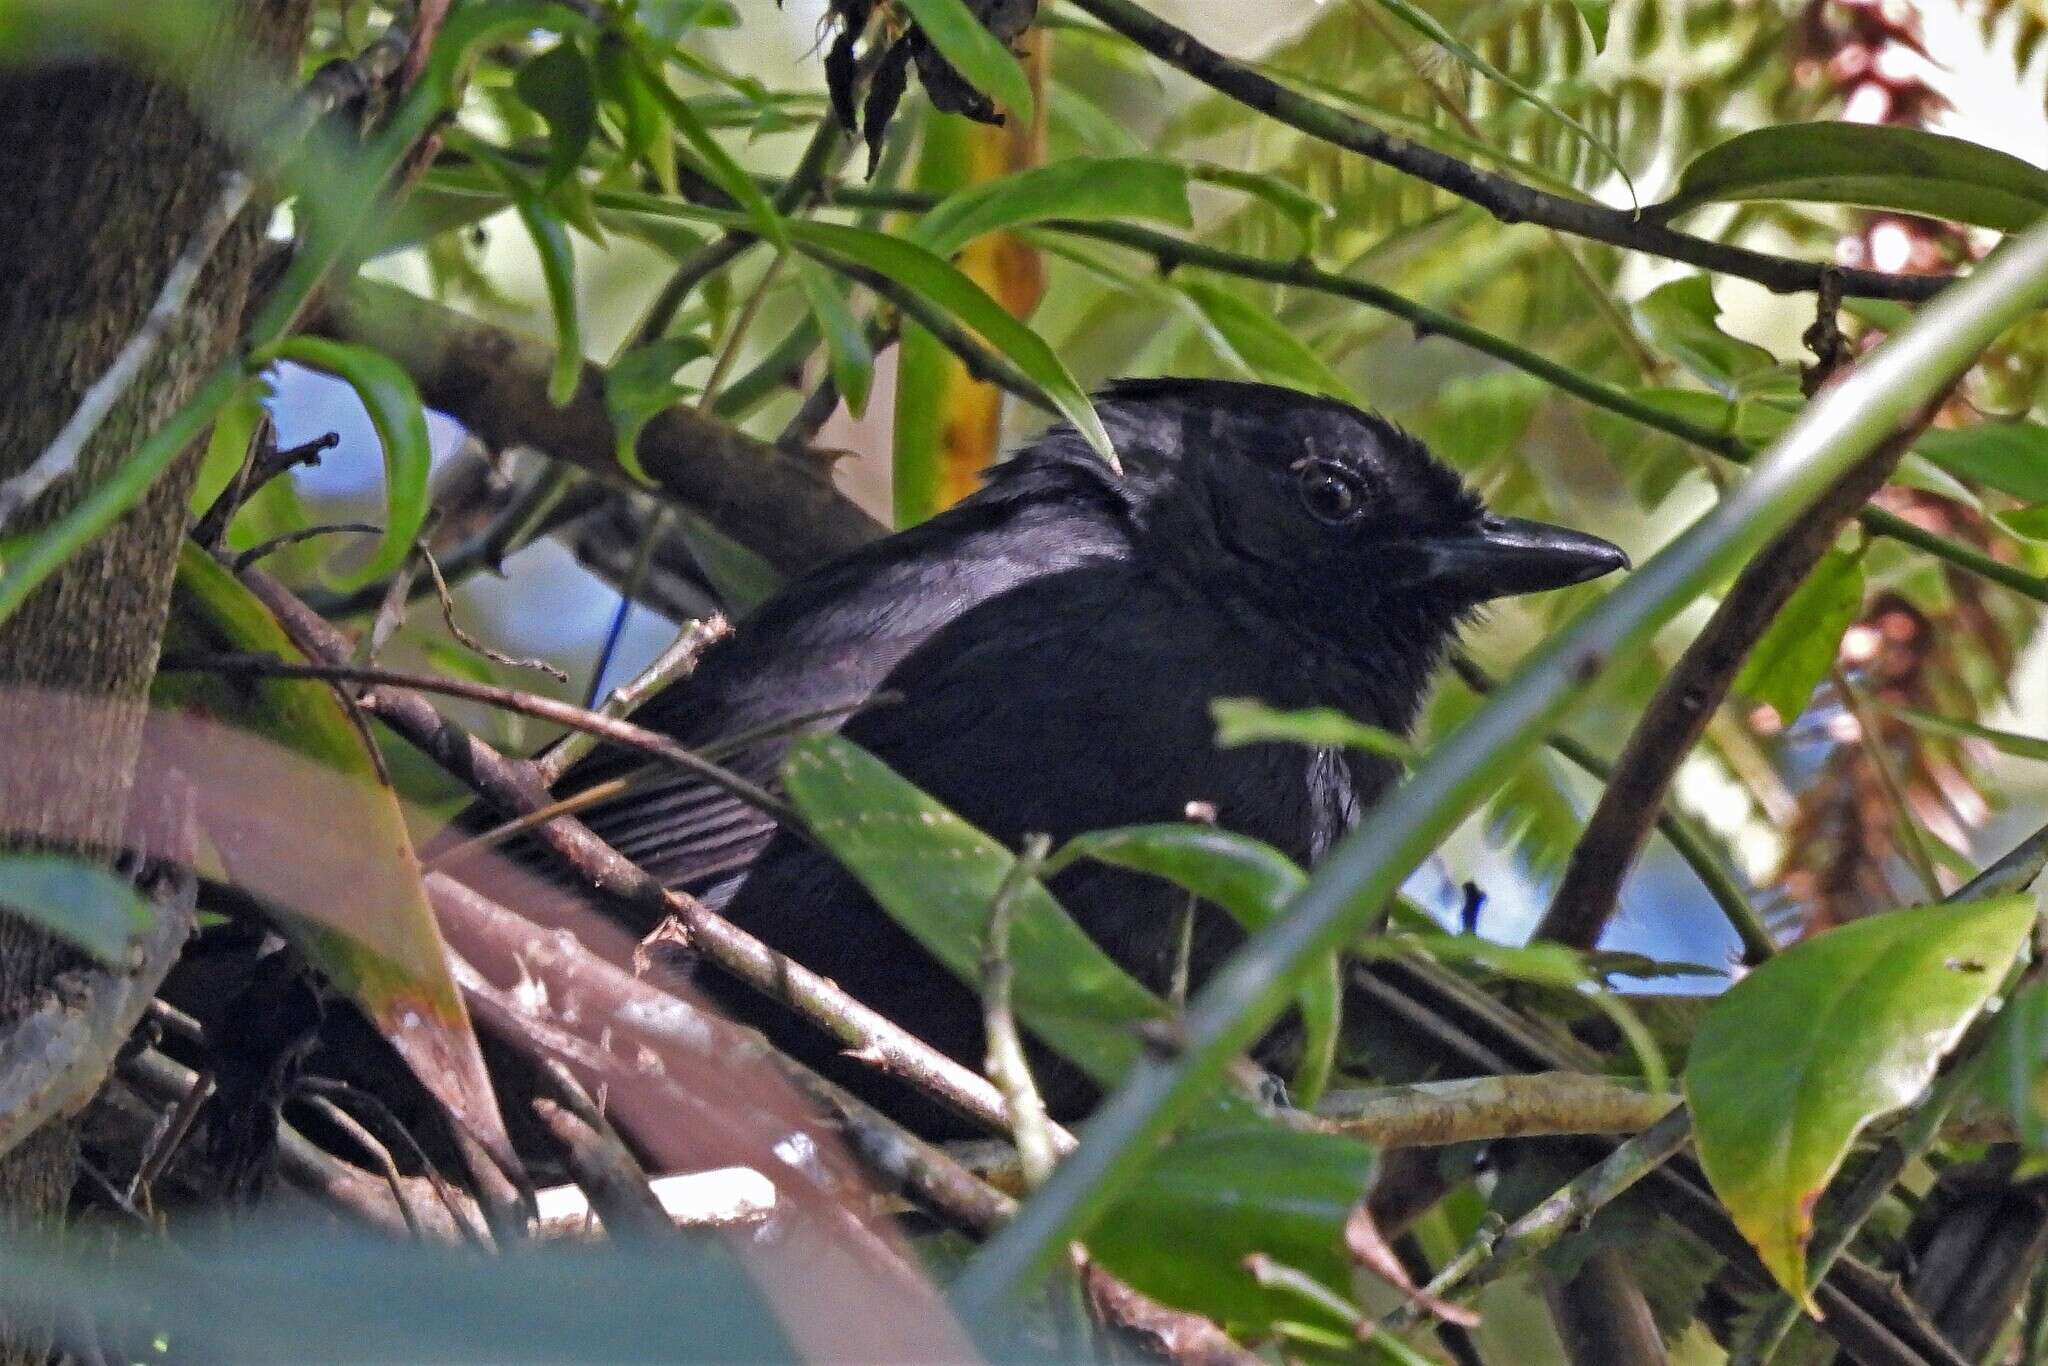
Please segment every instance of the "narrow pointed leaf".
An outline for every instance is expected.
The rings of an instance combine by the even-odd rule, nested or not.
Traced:
[[[422,401],[409,375],[397,363],[380,352],[355,344],[302,335],[282,341],[271,354],[340,377],[353,388],[368,414],[381,447],[385,476],[385,526],[371,560],[341,581],[345,587],[359,586],[391,575],[408,556],[428,513],[432,449]]]
[[[1074,158],[1008,175],[949,195],[919,220],[910,237],[937,255],[950,255],[973,239],[987,233],[1055,219],[1089,221],[1145,218],[1183,227],[1191,226],[1192,216],[1187,195],[1188,171],[1176,163],[1153,157]]]
[[[1190,823],[1134,826],[1085,834],[1070,841],[1052,862],[1055,868],[1080,857],[1155,875],[1224,910],[1249,934],[1270,923],[1307,882],[1307,875],[1281,851],[1259,840],[1207,825]],[[1333,1067],[1340,1022],[1342,989],[1338,962],[1334,957],[1296,993],[1305,1035],[1290,1097],[1297,1106],[1312,1106],[1326,1088]]]
[[[841,287],[829,272],[810,260],[797,261],[799,280],[826,343],[829,368],[834,385],[851,414],[857,417],[864,413],[872,385],[874,356],[860,321],[855,317]]]
[[[544,195],[574,173],[597,127],[597,109],[594,72],[582,51],[573,41],[565,40],[524,64],[514,78],[514,87],[522,100],[546,121],[548,128],[548,152],[540,186]]]
[[[649,421],[684,397],[688,390],[673,381],[681,367],[708,354],[708,348],[702,339],[693,335],[677,335],[652,342],[622,354],[605,373],[605,402],[615,435],[617,461],[633,478],[651,487],[654,483],[637,457],[637,438]]]
[[[278,925],[327,981],[354,1000],[426,1086],[482,1142],[506,1161],[513,1161],[494,1096],[421,879],[421,872],[400,807],[334,689],[322,683],[286,680],[232,680],[206,673],[165,672],[152,685],[155,705],[260,738],[295,766],[249,763],[250,756],[222,743],[188,743],[172,757],[202,795],[200,821],[235,883],[278,912]],[[167,657],[249,652],[298,661],[304,658],[260,601],[202,548],[189,542],[182,547],[164,651]]]
[[[1363,723],[1334,708],[1311,708],[1281,712],[1253,699],[1219,698],[1211,702],[1211,713],[1217,728],[1216,743],[1221,747],[1234,747],[1253,743],[1282,742],[1317,747],[1354,749],[1408,763],[1417,757],[1414,745],[1394,733]]]
[[[1179,287],[1198,308],[1227,356],[1252,378],[1338,398],[1355,406],[1366,406],[1364,400],[1321,357],[1272,314],[1230,291],[1205,282],[1183,281]]]

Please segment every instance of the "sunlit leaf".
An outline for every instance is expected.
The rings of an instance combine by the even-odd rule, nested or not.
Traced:
[[[1874,698],[1873,705],[1921,730],[1936,734],[1982,741],[2001,752],[2015,757],[2038,761],[2048,761],[2048,739],[1998,729],[1967,719],[1944,716]]]
[[[251,377],[216,417],[188,504],[193,517],[203,515],[231,485],[247,459],[255,433],[265,414],[265,400],[272,394],[269,382],[261,377]]]
[[[838,282],[828,272],[810,260],[796,262],[802,287],[825,340],[831,376],[836,390],[851,414],[857,417],[864,413],[872,384],[874,356],[860,321],[855,317]]]
[[[1872,916],[1796,944],[1737,983],[1711,1009],[1692,1046],[1684,1081],[1702,1167],[1730,1214],[1787,1292],[1808,1299],[1806,1249],[1813,1232],[1813,1208],[1859,1134],[1872,1120],[1910,1103],[1929,1084],[1942,1058],[2001,984],[2034,921],[2031,897],[2007,897],[1977,903],[1920,908]]]
[[[1636,304],[1636,310],[1651,341],[1719,393],[1729,398],[1738,397],[1742,381],[1776,366],[1776,358],[1764,348],[1729,335],[1719,327],[1719,310],[1708,276],[1695,275],[1661,286]]]
[[[2020,230],[2048,211],[2048,172],[2017,157],[1962,139],[1899,125],[1845,122],[1777,124],[1743,133],[1701,154],[1685,168],[1675,195],[1645,212],[1661,218],[1707,202],[1774,199],[1840,203],[1976,224],[2009,232]]]
[[[270,354],[337,376],[352,387],[366,410],[381,446],[385,477],[385,528],[370,560],[354,573],[343,577],[343,585],[352,587],[382,579],[395,571],[410,553],[427,516],[433,451],[421,399],[409,375],[394,360],[368,347],[300,334],[281,342]]]
[[[1813,692],[1834,665],[1842,635],[1861,613],[1864,591],[1863,555],[1858,551],[1830,550],[1824,555],[1806,580],[1795,590],[1754,647],[1737,676],[1733,688],[1740,694],[1770,706],[1787,726],[1803,713]]]
[[[789,224],[790,236],[804,249],[843,259],[891,278],[970,327],[1044,391],[1050,401],[1105,459],[1114,461],[1114,449],[1087,395],[1045,342],[951,264],[914,243],[853,227],[808,220]]]
[[[1252,378],[1339,398],[1356,406],[1366,406],[1362,397],[1292,330],[1281,323],[1269,309],[1263,309],[1227,289],[1203,281],[1187,280],[1178,282],[1183,292],[1199,309],[1227,357]]]
[[[1211,714],[1217,726],[1217,744],[1224,748],[1264,742],[1284,742],[1318,747],[1354,749],[1407,763],[1414,761],[1417,751],[1407,740],[1386,730],[1359,721],[1333,708],[1314,708],[1286,711],[1275,710],[1253,699],[1217,698],[1211,702]]]

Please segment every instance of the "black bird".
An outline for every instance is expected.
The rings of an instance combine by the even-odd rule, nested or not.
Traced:
[[[1339,402],[1257,384],[1162,378],[1116,383],[1097,402],[1126,472],[1118,478],[1071,428],[1058,427],[992,471],[984,488],[943,514],[797,578],[709,653],[692,676],[650,700],[635,719],[692,745],[890,691],[901,699],[854,713],[843,732],[983,830],[1004,841],[1183,818],[1190,801],[1212,803],[1221,826],[1265,839],[1305,864],[1318,860],[1396,776],[1383,760],[1277,744],[1218,750],[1208,704],[1215,697],[1254,697],[1278,708],[1334,707],[1388,731],[1408,732],[1457,629],[1487,599],[1578,584],[1628,564],[1609,542],[1540,523],[1497,517],[1418,441],[1388,422]],[[971,1066],[982,1058],[977,1000],[925,953],[826,855],[720,791],[679,776],[636,789],[584,815],[594,830],[667,883],[700,894],[750,931]],[[1157,991],[1167,986],[1182,895],[1155,879],[1083,865],[1053,883],[1061,902],[1115,959]],[[958,1125],[745,990],[704,972],[698,983],[794,1053],[928,1131]],[[1241,939],[1232,920],[1211,909],[1197,915],[1192,970],[1197,982]],[[1054,1114],[1071,1117],[1095,1099],[1081,1074],[1045,1056],[1038,1073]],[[567,793],[639,766],[635,756],[601,752],[570,771]],[[750,746],[730,766],[758,782],[773,783],[787,739]]]

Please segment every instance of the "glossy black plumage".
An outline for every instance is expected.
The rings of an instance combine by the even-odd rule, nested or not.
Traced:
[[[651,700],[635,719],[695,744],[889,690],[902,700],[853,714],[843,731],[983,829],[1003,840],[1181,818],[1192,801],[1212,803],[1223,826],[1259,837],[1312,864],[1392,779],[1383,761],[1276,744],[1217,750],[1208,708],[1212,697],[1246,695],[1279,707],[1332,706],[1395,732],[1410,728],[1458,624],[1483,598],[1582,581],[1625,563],[1611,545],[1554,529],[1492,518],[1453,474],[1398,428],[1338,403],[1259,385],[1169,379],[1118,384],[1098,401],[1127,471],[1120,479],[1063,427],[994,470],[986,487],[948,512],[794,581],[704,659],[693,676]],[[979,1010],[973,996],[919,950],[830,859],[716,790],[679,778],[633,792],[585,815],[594,830],[667,882],[704,896],[743,926],[963,1060],[980,1064]],[[1165,987],[1179,892],[1140,876],[1084,865],[1054,884],[1064,904],[1115,958],[1157,990]],[[709,971],[698,983],[802,1057],[928,1128],[945,1129],[945,1117],[870,1071],[836,1058],[836,1045]],[[1041,1058],[1041,1081],[1056,1113],[1073,1114],[1093,1095],[1078,1073]],[[1197,917],[1196,976],[1215,965],[1239,937],[1220,912]],[[786,740],[756,744],[729,762],[755,781],[773,781]],[[565,793],[639,765],[630,757],[600,753],[571,772]]]

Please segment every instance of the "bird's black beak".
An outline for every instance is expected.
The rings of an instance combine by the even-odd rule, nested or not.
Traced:
[[[1520,594],[1547,591],[1582,583],[1631,566],[1622,549],[1600,538],[1542,522],[1489,515],[1470,530],[1417,539],[1408,545],[1416,555],[1413,584],[1479,602]]]

